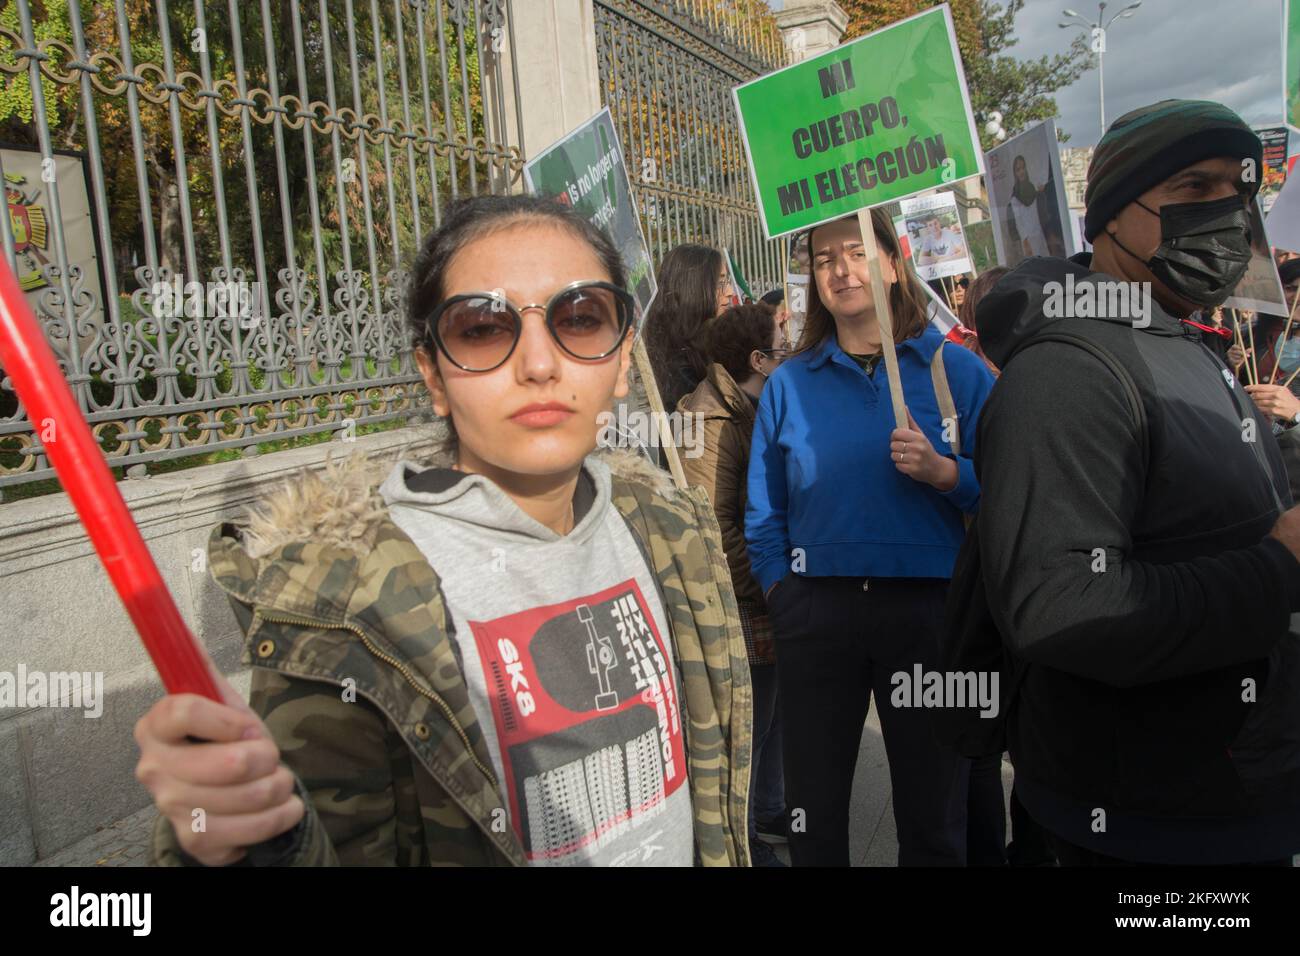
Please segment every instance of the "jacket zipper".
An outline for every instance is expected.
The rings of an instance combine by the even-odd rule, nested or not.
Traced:
[[[425,689],[417,682],[407,666],[381,651],[364,631],[352,625],[341,623],[336,624],[288,615],[274,615],[258,612],[263,619],[278,623],[348,631],[357,635],[372,654],[395,668],[417,692],[437,705],[461,740],[470,759],[489,781],[495,782],[495,776],[479,761],[465,732],[456,720],[449,706],[441,697]]]

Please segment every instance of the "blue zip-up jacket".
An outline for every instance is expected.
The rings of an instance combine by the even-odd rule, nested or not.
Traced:
[[[911,577],[950,578],[965,531],[962,513],[974,513],[979,503],[979,489],[971,459],[978,415],[994,381],[982,360],[972,352],[949,342],[943,358],[958,418],[962,452],[957,458],[959,483],[945,494],[898,471],[888,448],[895,425],[883,362],[870,377],[841,347],[833,334],[819,347],[787,359],[770,377],[760,399],[752,441],[745,530],[753,574],[765,592],[792,570],[810,576]],[[929,362],[945,337],[931,325],[921,335],[896,347],[905,400],[912,416],[938,452],[949,456]]]

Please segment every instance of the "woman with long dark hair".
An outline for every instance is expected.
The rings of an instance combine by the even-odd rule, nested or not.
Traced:
[[[702,334],[705,324],[729,306],[730,276],[722,254],[712,247],[683,243],[669,251],[661,262],[657,276],[658,292],[645,320],[644,336],[665,411],[672,412],[682,397],[692,391],[706,376],[709,364],[704,354]]]
[[[1049,254],[1047,240],[1038,211],[1038,200],[1042,189],[1032,182],[1024,155],[1017,155],[1013,161],[1013,177],[1014,183],[1011,198],[1008,202],[1009,219],[1014,224],[1020,246],[1016,260],[1033,256],[1045,256]]]
[[[628,452],[595,455],[598,416],[627,391],[634,306],[616,247],[572,208],[528,196],[492,196],[455,204],[414,261],[407,324],[433,408],[455,430],[455,451],[443,460],[395,463],[380,484],[359,455],[334,475],[302,477],[267,502],[245,527],[223,525],[209,538],[209,564],[247,633],[251,707],[226,686],[225,705],[193,695],[167,695],[137,723],[138,775],[162,813],[153,848],[161,863],[301,865],[747,865],[750,691],[743,639],[715,518],[700,492],[675,490],[662,474]],[[205,828],[191,827],[193,807],[205,810]]]
[[[963,515],[975,512],[980,495],[970,456],[979,411],[993,379],[977,356],[953,344],[926,321],[926,296],[902,254],[891,222],[879,210],[871,214],[892,316],[899,372],[908,411],[908,427],[897,429],[881,354],[881,339],[858,220],[851,216],[811,230],[812,273],[807,320],[797,353],[772,374],[760,399],[752,443],[745,529],[752,572],[765,593],[775,635],[778,689],[781,702],[787,803],[792,809],[790,844],[795,865],[849,865],[848,812],[856,760],[871,696],[875,695],[890,766],[900,865],[962,865],[966,859],[966,806],[969,763],[938,744],[917,683],[935,669],[948,581],[964,534]],[[955,415],[940,412],[950,396]]]

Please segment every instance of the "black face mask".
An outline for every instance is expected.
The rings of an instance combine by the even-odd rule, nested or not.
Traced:
[[[1207,308],[1219,305],[1230,295],[1247,270],[1252,256],[1250,226],[1250,211],[1238,196],[1214,201],[1163,205],[1158,213],[1138,201],[1139,206],[1160,218],[1162,241],[1145,265],[1160,282],[1179,297]],[[1112,237],[1120,248],[1134,258],[1139,258],[1119,242],[1118,237]]]

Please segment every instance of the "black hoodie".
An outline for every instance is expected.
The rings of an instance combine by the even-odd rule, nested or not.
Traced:
[[[1150,325],[1137,329],[1129,317],[1049,318],[1043,312],[1052,283],[1113,281],[1074,261],[1033,257],[1003,278],[977,309],[981,344],[1002,373],[979,419],[975,464],[983,495],[979,517],[980,552],[990,609],[1011,659],[1027,666],[1008,720],[1008,742],[1023,803],[1040,823],[1070,842],[1113,857],[1159,862],[1233,862],[1277,858],[1300,850],[1300,616],[1300,563],[1269,531],[1292,502],[1270,423],[1192,329],[1150,303]],[[1083,342],[1045,340],[1062,332]]]

